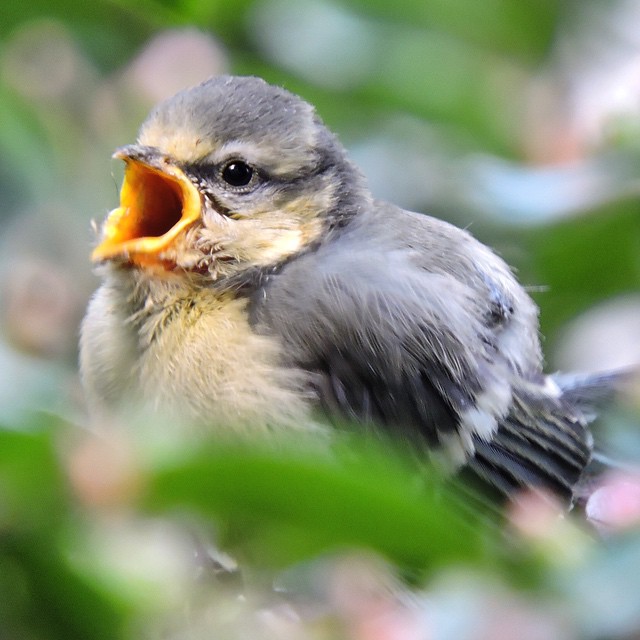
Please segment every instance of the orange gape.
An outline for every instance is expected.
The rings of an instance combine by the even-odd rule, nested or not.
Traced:
[[[177,236],[200,218],[201,198],[195,187],[179,168],[168,163],[161,171],[128,157],[122,152],[117,152],[114,157],[118,157],[126,161],[125,175],[120,198],[120,206],[110,213],[105,226],[103,241],[93,250],[92,259],[96,262],[121,256],[140,266],[157,264],[163,261],[162,253]]]

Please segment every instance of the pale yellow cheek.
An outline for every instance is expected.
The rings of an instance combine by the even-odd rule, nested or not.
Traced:
[[[335,187],[331,184],[326,184],[324,188],[319,191],[296,198],[285,204],[279,213],[282,218],[294,220],[298,222],[302,228],[308,224],[312,224],[325,215],[332,205],[334,200]]]
[[[323,234],[324,224],[322,219],[316,217],[308,220],[288,220],[281,213],[275,218],[245,221],[238,225],[233,239],[226,245],[227,249],[242,257],[245,261],[255,265],[267,265],[276,263],[298,253],[317,240]]]
[[[318,240],[324,232],[326,211],[332,204],[332,189],[328,188],[319,193],[298,197],[275,210],[255,208],[249,211],[238,212],[234,219],[211,217],[206,220],[206,227],[199,228],[196,232],[199,237],[194,243],[202,256],[209,255],[215,260],[218,256],[232,256],[238,262],[218,264],[216,271],[223,275],[250,266],[265,266],[277,263],[301,251]]]
[[[279,233],[271,242],[258,249],[258,254],[260,262],[265,263],[275,262],[301,251],[305,245],[303,232],[298,229]]]

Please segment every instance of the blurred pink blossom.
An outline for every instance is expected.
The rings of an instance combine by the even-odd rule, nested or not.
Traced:
[[[182,89],[201,82],[210,76],[223,73],[228,67],[226,54],[216,39],[210,35],[192,28],[164,31],[153,37],[126,70],[124,75],[125,83],[144,101],[151,105],[173,95]]]
[[[618,472],[607,477],[600,488],[593,492],[586,505],[586,513],[589,520],[603,533],[617,532],[631,528],[640,526],[640,473],[622,473]]]

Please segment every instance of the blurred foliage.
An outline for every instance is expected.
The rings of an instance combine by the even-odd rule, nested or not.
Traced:
[[[123,638],[128,605],[114,593],[109,594],[104,587],[78,572],[66,556],[65,529],[76,524],[67,484],[52,444],[51,433],[47,428],[41,432],[28,434],[4,430],[0,435],[0,638]],[[53,422],[43,417],[39,424]],[[72,536],[77,541],[78,529]]]
[[[162,434],[89,436],[85,424],[75,362],[77,327],[94,284],[88,260],[91,218],[100,219],[116,201],[121,168],[108,160],[114,148],[131,141],[144,114],[158,100],[217,72],[258,74],[306,97],[345,143],[379,196],[467,227],[514,266],[539,305],[549,364],[606,368],[640,360],[640,238],[639,185],[640,3],[633,0],[398,0],[250,0],[32,1],[6,0],[0,9],[0,331],[0,639],[111,638],[439,638],[632,638],[640,634],[640,537],[637,526],[610,533],[604,545],[576,514],[566,519],[538,504],[522,513],[500,514],[388,447],[357,441],[335,444],[330,451],[238,447],[230,443],[176,444],[157,457],[149,449],[163,450]],[[603,423],[601,440],[611,439],[626,453],[639,451],[636,405]],[[212,544],[214,540],[241,564],[241,580],[235,580],[234,561]],[[617,310],[621,301],[632,311],[627,320]]]
[[[548,637],[625,638],[640,625],[640,575],[634,569],[640,556],[640,528],[610,535],[605,546],[577,518],[563,519],[546,497],[511,514],[510,530],[503,515],[478,499],[471,509],[468,492],[420,466],[396,447],[354,438],[336,442],[330,451],[299,444],[241,446],[229,441],[205,447],[174,441],[169,447],[162,436],[137,438],[116,431],[108,436],[87,435],[55,419],[39,417],[28,432],[0,431],[0,637],[51,639],[65,638],[204,637],[244,638],[248,628],[269,638],[375,638],[375,612],[389,606],[396,617],[397,633],[416,623],[415,635],[395,635],[393,624],[387,638],[422,638],[435,629],[442,638],[515,637],[497,620],[523,617],[524,637],[536,637],[541,620],[552,631]],[[278,619],[283,599],[301,612],[293,635],[277,632],[259,616],[267,610]],[[440,617],[453,605],[452,619],[469,618],[478,632],[451,636]],[[330,625],[355,623],[362,614],[372,622],[371,635],[340,635]],[[235,563],[209,547],[214,540],[239,562],[242,579],[234,582]],[[360,608],[370,597],[373,610],[354,611],[343,602],[353,598]],[[615,596],[615,604],[600,604],[603,586]],[[330,627],[308,636],[319,616]],[[437,616],[427,602],[443,607]]]
[[[330,457],[297,450],[288,456],[267,450],[221,447],[219,443],[156,475],[150,488],[149,502],[154,508],[189,507],[207,516],[223,516],[224,529],[219,531],[221,544],[245,556],[250,549],[252,565],[263,563],[281,567],[307,558],[312,554],[336,548],[368,548],[376,550],[411,571],[431,571],[454,562],[479,562],[490,541],[484,530],[452,507],[463,499],[452,490],[432,481],[432,487],[417,481],[409,466],[371,446],[360,451],[356,440],[347,447],[334,447]],[[464,542],[450,535],[454,529],[464,533]]]

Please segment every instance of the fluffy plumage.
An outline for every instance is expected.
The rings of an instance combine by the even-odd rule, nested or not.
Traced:
[[[372,198],[362,177],[334,136],[325,128],[310,105],[289,93],[255,78],[216,77],[159,105],[143,125],[137,143],[118,152],[138,172],[127,179],[137,196],[112,214],[103,238],[112,235],[109,255],[95,251],[103,283],[91,302],[82,328],[81,369],[92,406],[108,410],[133,402],[210,428],[277,429],[309,428],[317,415],[395,431],[422,449],[440,452],[456,466],[466,465],[506,494],[524,485],[544,485],[569,498],[590,456],[591,443],[582,389],[589,395],[601,386],[586,378],[568,390],[542,372],[536,307],[501,259],[463,230],[428,216],[408,212]],[[192,198],[200,199],[200,211],[185,213]],[[161,249],[145,237],[162,238],[169,238]],[[179,217],[185,229],[168,234]],[[153,189],[167,191],[161,199]]]

